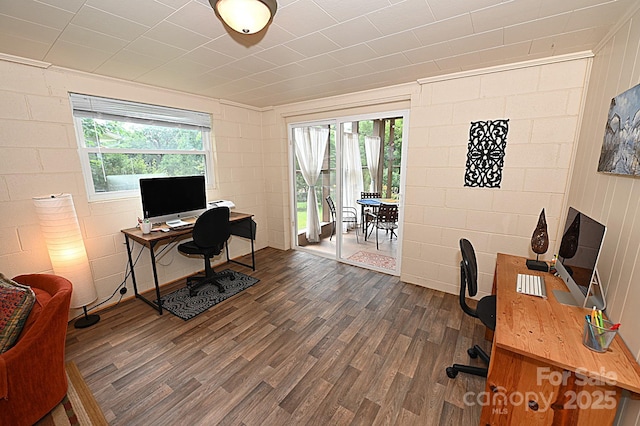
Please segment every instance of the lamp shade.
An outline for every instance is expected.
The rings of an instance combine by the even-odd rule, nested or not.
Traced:
[[[214,9],[219,17],[230,27],[237,32],[245,34],[253,34],[263,29],[273,17],[277,9],[277,5],[276,0],[209,0],[211,5]]]
[[[73,289],[71,301],[71,308],[77,308],[84,307],[97,299],[97,295],[92,276],[72,197],[69,193],[33,198],[42,233],[48,250],[54,273],[68,279],[73,285]]]

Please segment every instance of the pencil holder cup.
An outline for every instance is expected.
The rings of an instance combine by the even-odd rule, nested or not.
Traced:
[[[585,321],[583,335],[583,344],[590,349],[597,352],[606,352],[618,331],[616,328],[612,328],[613,323],[603,319],[603,328],[597,325],[585,318]]]
[[[141,229],[143,234],[149,234],[151,231],[152,227],[152,223],[148,222],[142,222],[140,225]]]

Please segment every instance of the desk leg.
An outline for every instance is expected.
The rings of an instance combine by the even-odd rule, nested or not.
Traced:
[[[151,243],[149,247],[153,272],[156,294],[157,299],[159,303],[156,304],[146,298],[138,292],[137,283],[135,276],[134,265],[132,259],[132,249],[130,244],[129,237],[125,234],[125,241],[127,249],[128,259],[134,291],[134,294],[136,298],[140,299],[154,308],[158,310],[159,314],[162,315],[162,306],[160,296],[160,292],[157,274],[154,250],[155,246],[155,243]]]
[[[158,303],[154,303],[139,293],[138,292],[138,287],[136,283],[135,275],[133,272],[133,263],[131,260],[131,252],[129,249],[129,240],[127,237],[127,250],[129,253],[129,265],[131,268],[131,278],[133,281],[133,290],[135,294],[136,298],[141,300],[148,305],[157,310],[160,315],[162,315],[162,300],[160,300],[160,286],[158,283],[158,272],[156,268],[156,262],[155,249],[156,243],[151,243],[149,247],[149,252],[151,256],[151,267],[153,270],[153,281],[155,285],[156,289],[156,298],[158,301]]]
[[[155,243],[151,243],[149,250],[150,250],[151,263],[152,267],[154,280],[155,288],[157,303],[157,308],[160,315],[164,314],[163,313],[162,308],[162,303],[160,293],[160,289],[158,280],[156,263],[155,254]]]
[[[227,242],[225,242],[226,254],[227,262],[232,262],[243,266],[250,267],[254,272],[256,269],[254,244],[255,236],[253,230],[253,222],[251,218],[248,218],[245,220],[248,225],[249,229],[249,233],[248,233],[251,245],[251,253],[252,261],[251,265],[246,264],[235,260],[231,259],[229,255],[229,251]],[[246,235],[239,234],[242,237],[246,237]]]
[[[255,236],[253,232],[252,220],[249,220],[248,222],[250,234],[251,236],[250,240],[251,246],[252,267],[252,270],[255,271],[255,255],[254,244]]]
[[[129,266],[131,272],[131,276],[132,282],[134,289],[134,294],[136,298],[139,296],[137,288],[137,283],[136,281],[134,267],[132,259],[131,252],[132,249],[130,243],[129,238],[126,234],[125,237],[125,241],[127,250]]]

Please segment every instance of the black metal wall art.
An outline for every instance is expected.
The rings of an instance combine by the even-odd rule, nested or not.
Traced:
[[[465,176],[465,186],[474,187],[480,187],[499,188],[501,183],[508,129],[508,119],[501,119],[499,120],[494,120],[471,122]]]

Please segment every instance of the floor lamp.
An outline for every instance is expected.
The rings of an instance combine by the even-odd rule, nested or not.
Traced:
[[[41,229],[48,251],[54,273],[71,281],[73,288],[70,308],[83,308],[84,316],[78,319],[73,325],[77,328],[86,328],[98,322],[100,317],[94,314],[89,315],[86,306],[98,299],[92,276],[72,197],[70,194],[59,194],[33,198]]]

